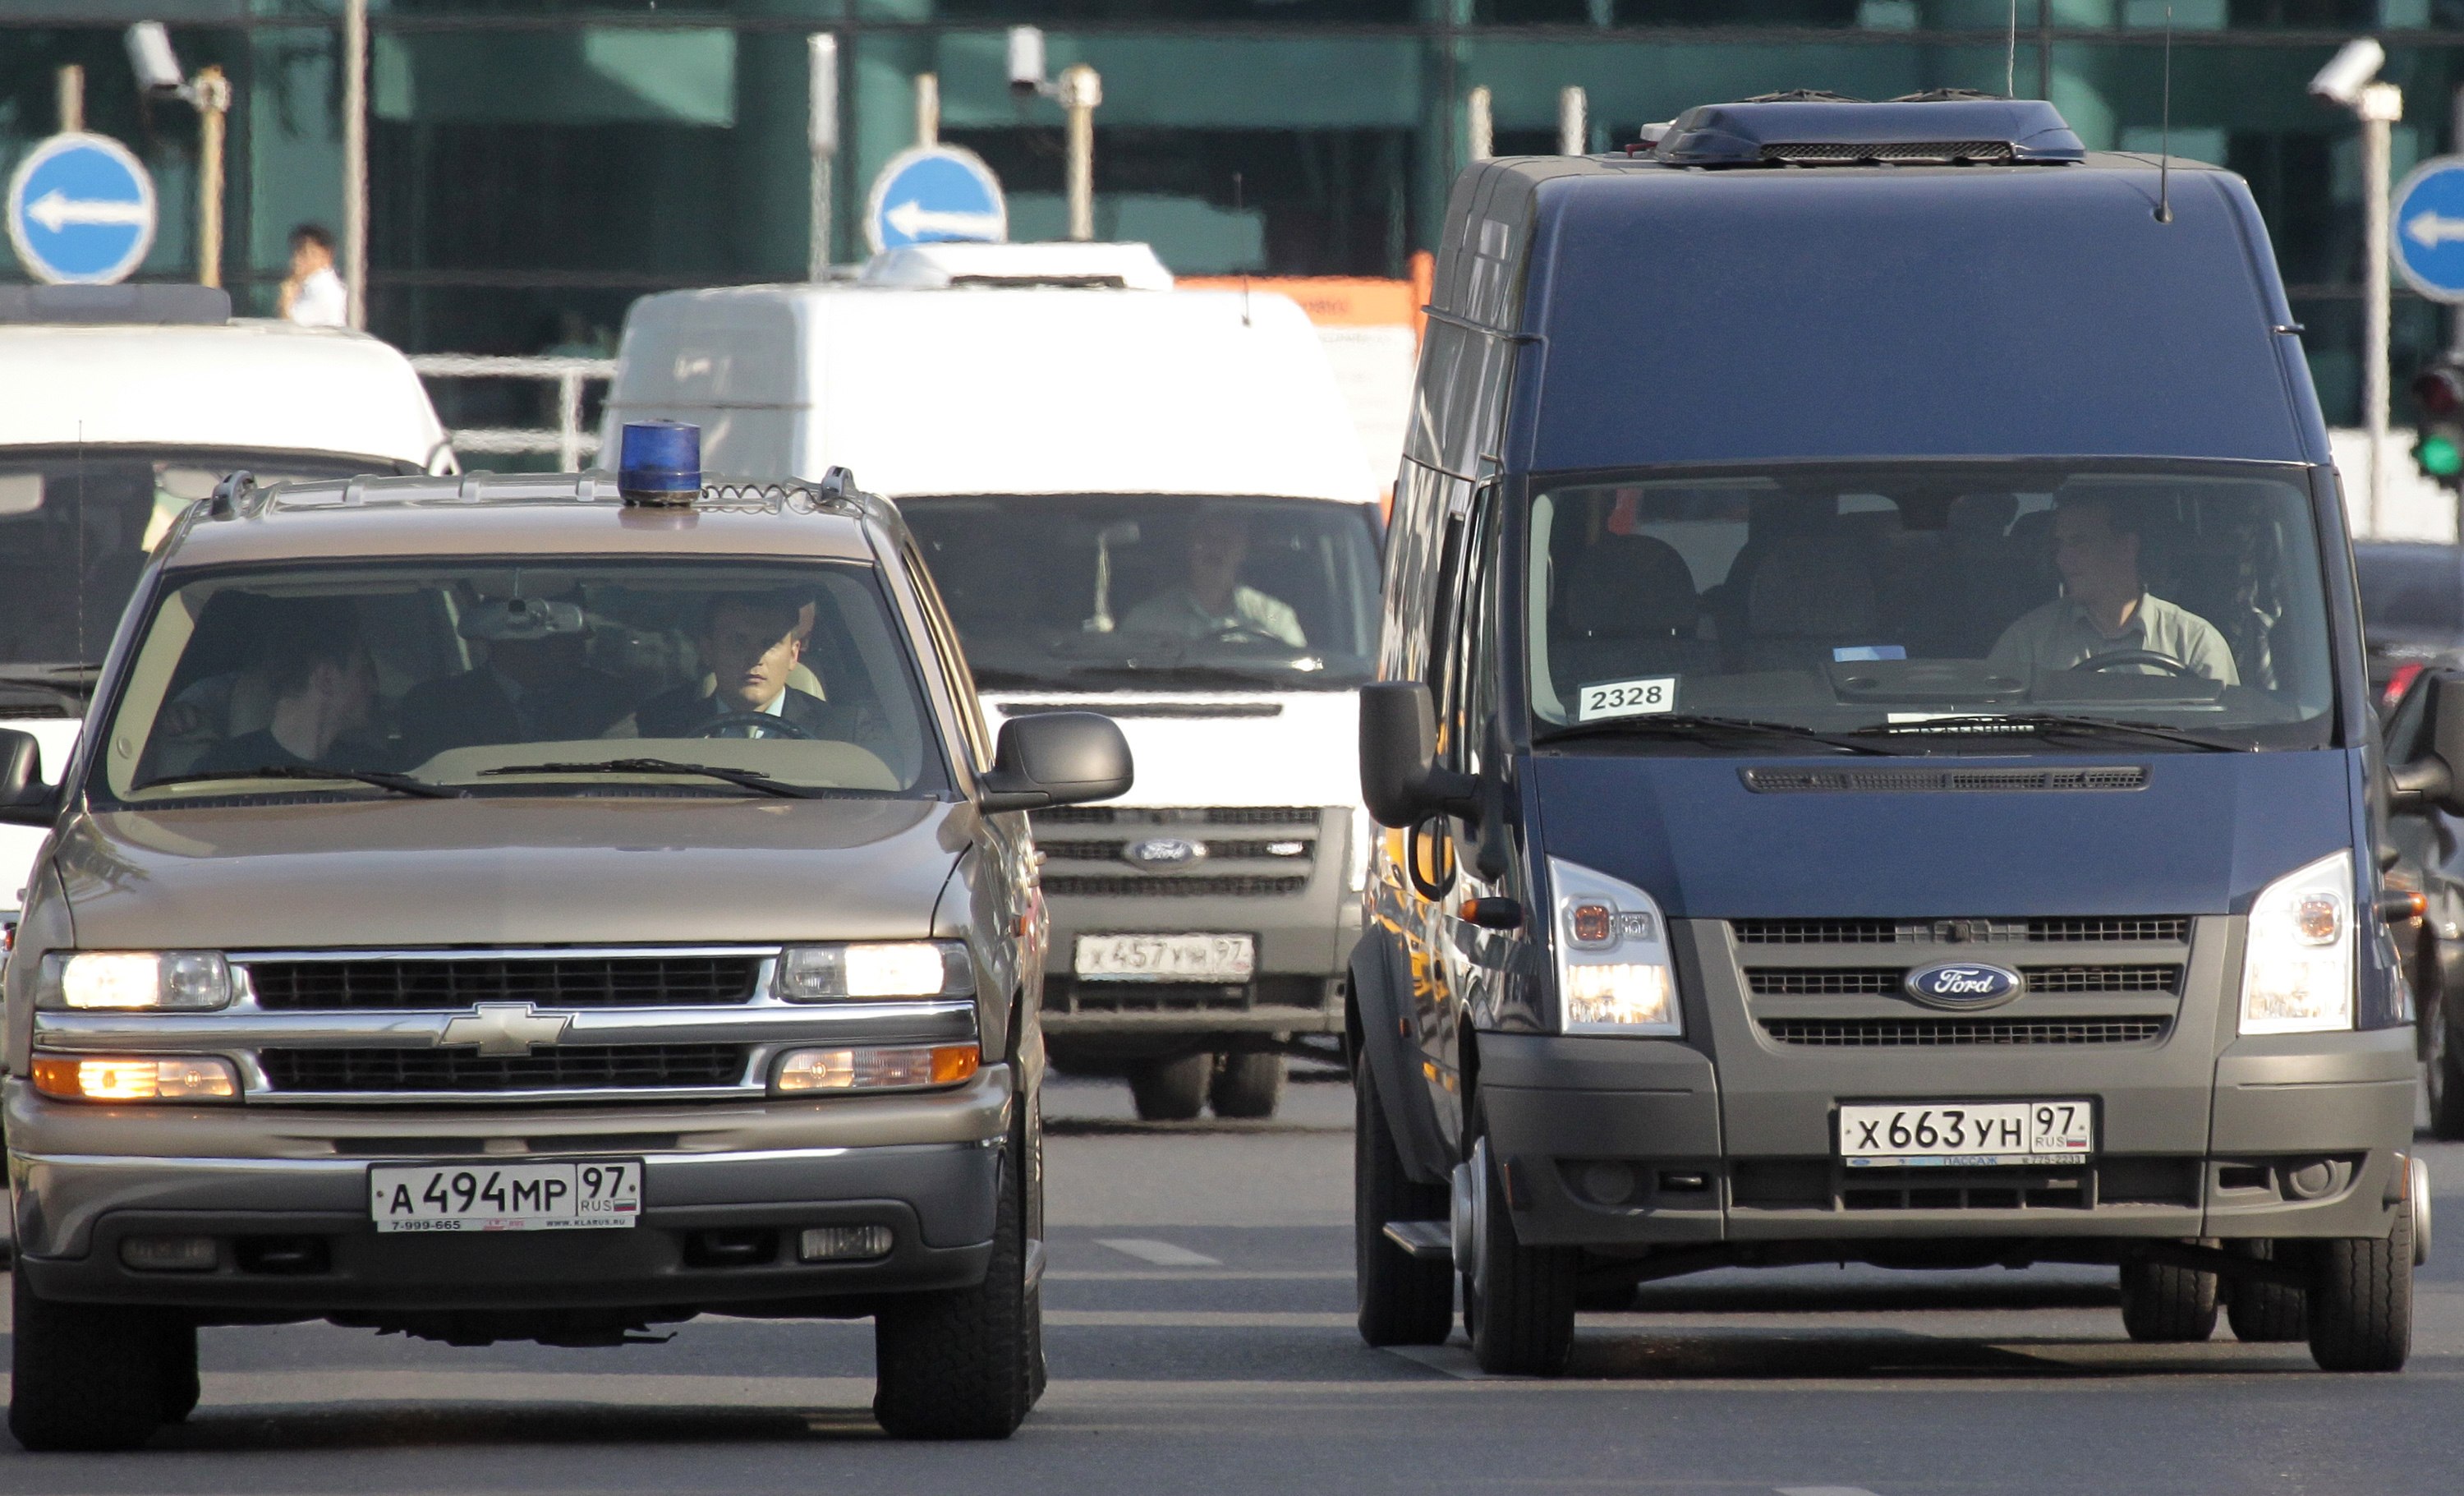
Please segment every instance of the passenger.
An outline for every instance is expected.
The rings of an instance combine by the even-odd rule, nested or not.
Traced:
[[[804,600],[777,594],[726,594],[714,602],[696,642],[712,679],[680,686],[644,702],[631,718],[639,736],[649,737],[790,737],[858,742],[856,715],[849,709],[789,685],[790,677],[800,663],[811,626]],[[779,717],[792,732],[768,731],[755,717]]]
[[[1150,632],[1189,639],[1222,639],[1243,634],[1300,649],[1308,643],[1295,611],[1284,602],[1238,582],[1248,552],[1247,522],[1237,514],[1220,511],[1201,513],[1190,526],[1186,581],[1151,597],[1133,608],[1122,623],[1124,632]]]
[[[486,661],[473,670],[418,685],[403,698],[402,715],[415,763],[439,752],[458,747],[597,738],[624,715],[634,694],[621,678],[588,666],[586,625],[579,606],[539,599],[488,599],[465,614],[457,631],[487,646]]]
[[[228,739],[203,757],[195,772],[215,772],[308,765],[335,768],[377,768],[387,755],[365,735],[373,720],[378,694],[374,663],[361,637],[355,611],[346,605],[300,605],[290,630],[276,642],[269,665],[275,698],[268,725]]]
[[[2116,654],[2142,650],[2177,663],[2193,674],[2226,685],[2239,684],[2233,655],[2224,636],[2205,619],[2145,591],[2141,567],[2141,535],[2129,506],[2105,494],[2078,492],[2057,495],[2053,526],[2053,557],[2063,583],[2064,595],[2019,617],[2003,633],[1990,655],[1993,663],[2028,665],[2040,674],[2069,670]],[[2160,666],[2144,664],[2113,668],[2137,673],[2166,673]]]

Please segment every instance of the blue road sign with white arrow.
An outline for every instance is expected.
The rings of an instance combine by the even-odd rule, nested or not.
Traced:
[[[2391,253],[2404,278],[2423,296],[2447,302],[2464,302],[2464,157],[2451,156],[2427,159],[2407,175],[2394,193],[2391,214]]]
[[[15,253],[31,277],[49,283],[109,284],[124,279],[143,260],[155,235],[158,204],[146,168],[117,140],[87,134],[67,132],[43,141],[21,162],[10,184],[7,226]]]
[[[865,221],[867,240],[875,252],[920,243],[956,241],[1003,242],[1007,232],[1005,200],[997,177],[979,156],[958,146],[915,146],[891,159],[873,182]]]

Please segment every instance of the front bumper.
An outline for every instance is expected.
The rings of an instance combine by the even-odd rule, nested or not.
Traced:
[[[18,1267],[47,1298],[169,1304],[241,1316],[585,1309],[691,1309],[839,1300],[979,1282],[990,1254],[1001,1151],[1014,1098],[1008,1067],[991,1066],[953,1091],[762,1105],[536,1111],[313,1111],[244,1108],[102,1108],[46,1101],[17,1079],[6,1084],[10,1174],[19,1233]],[[482,1235],[377,1235],[368,1220],[367,1169],[380,1162],[531,1159],[629,1156],[644,1161],[644,1212],[632,1229]],[[802,1228],[835,1224],[888,1224],[895,1242],[889,1256],[853,1263],[801,1264],[794,1247]],[[123,1265],[120,1243],[134,1235],[210,1236],[217,1241],[217,1265],[204,1272],[139,1271]]]
[[[1338,1033],[1343,1027],[1341,976],[1360,929],[1360,902],[1338,859],[1322,859],[1307,889],[1290,895],[1182,897],[1061,895],[1048,897],[1052,960],[1045,984],[1042,1022],[1046,1037],[1062,1041],[1095,1036]],[[1257,936],[1255,980],[1216,984],[1081,979],[1070,969],[1078,935],[1189,932],[1249,934]]]

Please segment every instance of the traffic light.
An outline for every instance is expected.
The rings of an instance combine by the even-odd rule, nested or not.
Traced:
[[[2422,474],[2452,490],[2464,490],[2464,364],[2451,359],[2431,364],[2416,375],[2410,386],[2419,411],[2418,438],[2411,452]]]

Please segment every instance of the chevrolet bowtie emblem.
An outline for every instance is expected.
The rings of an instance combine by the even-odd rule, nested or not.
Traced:
[[[445,1027],[440,1042],[444,1045],[475,1045],[481,1056],[518,1056],[527,1054],[534,1046],[557,1044],[575,1015],[568,1013],[539,1013],[529,1003],[477,1003],[471,1013],[451,1019]]]

